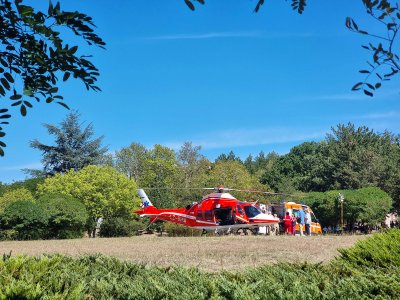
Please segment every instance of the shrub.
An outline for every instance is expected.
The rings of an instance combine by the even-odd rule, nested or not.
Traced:
[[[82,238],[88,216],[85,207],[81,202],[71,196],[56,194],[47,194],[38,199],[37,203],[47,215],[48,217],[47,238],[54,238],[65,239],[72,238]]]
[[[16,240],[18,237],[18,233],[17,231],[12,229],[8,229],[2,230],[0,228],[0,241],[11,240]]]
[[[48,217],[41,207],[34,202],[22,200],[17,201],[13,202],[6,207],[2,215],[2,229],[11,229],[17,231],[17,239],[22,240],[40,239],[45,238],[46,234],[46,229],[48,222]]]
[[[119,216],[106,218],[102,223],[100,227],[100,233],[99,233],[101,237],[114,237],[131,236],[138,235],[139,231],[144,229],[145,225],[141,222],[134,219],[134,217],[127,215],[129,216]]]
[[[201,236],[202,232],[202,230],[192,228],[175,223],[166,222],[164,225],[164,230],[167,232],[168,236],[176,237],[181,236]]]
[[[58,255],[35,257],[3,255],[0,259],[0,299],[398,299],[400,292],[400,272],[397,258],[399,254],[398,247],[400,243],[400,230],[391,230],[364,240],[347,250],[361,259],[355,264],[350,263],[353,259],[343,254],[334,263],[322,264],[280,264],[249,269],[243,272],[229,272],[207,273],[194,268],[174,267],[162,267],[139,265],[100,255],[83,256],[75,258]],[[381,249],[374,248],[381,243]],[[391,246],[390,239],[395,246]]]
[[[24,200],[33,202],[35,201],[33,196],[31,192],[27,189],[22,187],[23,188],[20,188],[8,190],[0,197],[0,213],[4,211],[5,207],[14,202],[18,200]]]

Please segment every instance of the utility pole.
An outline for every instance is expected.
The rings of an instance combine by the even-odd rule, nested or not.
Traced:
[[[344,195],[340,193],[339,194],[339,199],[341,206],[341,233],[343,233],[344,220],[343,219],[343,211]]]

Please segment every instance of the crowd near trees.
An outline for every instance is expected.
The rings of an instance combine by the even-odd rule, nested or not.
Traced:
[[[181,207],[200,199],[206,192],[200,188],[222,185],[233,188],[292,193],[295,197],[267,196],[243,192],[235,195],[239,199],[264,202],[289,200],[310,204],[323,226],[336,226],[340,221],[339,193],[344,194],[344,220],[350,230],[358,222],[373,225],[380,224],[388,212],[400,210],[400,148],[399,137],[389,132],[377,133],[364,126],[357,127],[352,124],[338,125],[320,142],[306,142],[294,147],[286,154],[260,152],[256,157],[250,155],[243,160],[232,152],[221,154],[213,162],[201,154],[201,147],[186,141],[178,151],[159,145],[148,147],[135,142],[111,154],[101,144],[103,139],[95,138],[92,126],[80,124],[78,112],[71,112],[60,126],[46,125],[51,135],[55,136],[54,145],[45,145],[35,140],[30,146],[43,152],[43,170],[29,170],[32,178],[10,184],[0,184],[0,238],[7,239],[64,238],[80,237],[86,232],[88,236],[95,236],[96,232],[102,236],[132,235],[147,225],[133,216],[132,211],[139,208],[140,202],[136,195],[137,187],[146,188],[155,207]]]

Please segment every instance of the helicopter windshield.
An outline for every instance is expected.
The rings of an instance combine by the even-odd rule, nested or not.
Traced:
[[[254,206],[250,205],[249,206],[245,206],[244,209],[248,218],[252,218],[258,215],[262,212]]]

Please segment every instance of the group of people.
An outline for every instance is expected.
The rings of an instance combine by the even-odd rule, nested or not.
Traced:
[[[304,210],[299,210],[298,212],[298,216],[296,216],[293,212],[292,216],[288,211],[285,215],[283,221],[284,228],[284,232],[289,235],[295,235],[296,233],[296,225],[298,225],[300,235],[302,236],[306,235],[311,236],[311,215],[310,210],[306,209]]]

